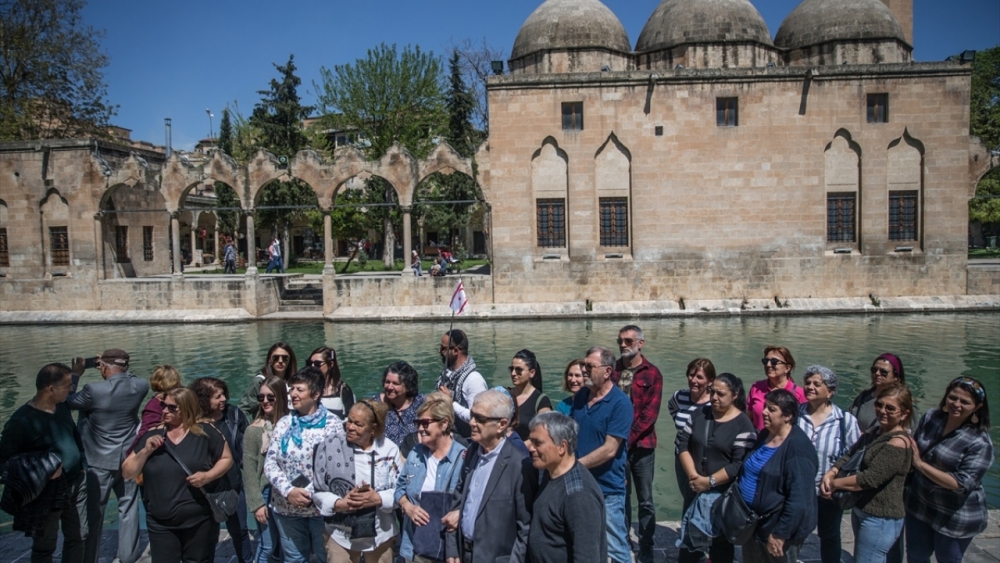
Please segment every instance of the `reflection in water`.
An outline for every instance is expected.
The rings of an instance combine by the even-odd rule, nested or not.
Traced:
[[[798,366],[794,373],[799,383],[805,365],[819,364],[832,368],[842,379],[836,402],[843,407],[869,383],[868,369],[876,355],[890,350],[901,357],[921,412],[937,403],[948,381],[961,374],[975,377],[986,383],[993,408],[1000,409],[1000,314],[962,314],[672,319],[641,320],[647,342],[643,353],[664,372],[664,396],[685,385],[684,368],[691,359],[702,356],[712,359],[720,373],[727,370],[741,377],[747,386],[764,376],[759,361],[764,346],[777,343],[790,348]],[[301,367],[310,350],[325,344],[336,348],[343,375],[360,397],[377,393],[383,368],[395,360],[406,360],[418,368],[423,391],[428,391],[442,366],[438,351],[439,336],[449,327],[446,322],[341,324],[291,321],[229,324],[86,326],[0,326],[0,423],[34,394],[34,375],[43,364],[55,361],[68,362],[72,356],[91,356],[115,346],[131,353],[133,373],[147,378],[157,364],[173,363],[188,382],[200,376],[216,376],[228,382],[235,402],[263,363],[263,355],[271,344],[282,339],[294,347]],[[613,347],[618,329],[632,320],[589,320],[464,322],[457,326],[469,333],[471,354],[491,385],[510,385],[505,368],[516,351],[526,346],[536,353],[543,369],[544,389],[556,400],[563,398],[559,380],[565,364],[595,343]],[[657,428],[659,438],[654,493],[659,519],[679,519],[680,498],[673,475],[672,446],[674,430],[664,407]],[[993,464],[986,486],[991,506],[1000,506],[1000,464]],[[83,383],[101,377],[94,369],[85,374]],[[1000,431],[992,430],[994,443],[1000,445]],[[0,520],[0,532],[9,526],[9,520]]]

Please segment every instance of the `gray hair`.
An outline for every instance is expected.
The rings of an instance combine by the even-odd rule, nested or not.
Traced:
[[[616,358],[613,352],[607,348],[600,346],[594,346],[587,350],[586,357],[596,353],[600,353],[601,363],[602,366],[607,366],[614,367],[616,362]]]
[[[577,448],[578,438],[578,423],[573,419],[566,415],[556,411],[548,411],[537,415],[529,422],[529,432],[534,431],[537,427],[541,427],[545,428],[553,442],[557,445],[561,445],[565,441],[567,445],[567,452],[570,454],[575,454]]]
[[[499,418],[506,418],[510,423],[513,419],[515,408],[511,396],[507,393],[492,389],[478,393],[474,400],[474,405],[482,405],[488,412],[488,416]]]
[[[639,340],[644,340],[643,330],[637,325],[626,325],[619,330],[619,335],[623,333],[631,331],[636,333],[636,338]]]
[[[819,375],[821,378],[824,384],[829,390],[831,394],[835,394],[839,384],[837,375],[829,368],[819,365],[811,365],[806,368],[803,380],[804,383],[811,375]]]

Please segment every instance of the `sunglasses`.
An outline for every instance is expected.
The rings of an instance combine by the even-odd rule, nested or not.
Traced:
[[[515,366],[511,365],[512,366],[508,366],[508,371],[520,375],[525,371],[525,368],[519,366]]]
[[[612,366],[596,365],[584,364],[583,369],[584,373],[590,373],[595,369],[606,367],[610,367]]]
[[[281,363],[288,364],[290,357],[289,355],[275,354],[271,356],[271,364]]]
[[[165,412],[176,413],[179,411],[179,406],[175,404],[169,404],[165,403],[162,405]]]
[[[899,413],[900,409],[896,407],[891,405],[887,405],[882,401],[876,401],[874,405],[875,409],[884,411],[888,414],[894,414]]]
[[[471,417],[479,424],[485,424],[492,421],[497,421],[503,420],[503,417],[491,417],[475,413],[471,413]]]
[[[307,361],[306,364],[307,367],[312,367],[319,368],[323,366],[323,365],[327,363],[326,361],[318,360],[314,361]]]
[[[631,338],[618,338],[617,340],[617,344],[620,345],[632,346],[635,342],[635,340]]]
[[[421,418],[414,421],[416,427],[421,428],[428,427],[431,423],[440,422],[436,419],[426,418]]]
[[[880,375],[886,378],[889,374],[889,371],[887,369],[874,366],[870,367],[870,373],[873,375]]]
[[[271,403],[276,401],[276,396],[273,394],[258,394],[257,397],[258,403]]]
[[[985,390],[979,382],[971,378],[965,377],[960,377],[955,379],[952,383],[956,385],[970,390],[977,396],[980,403],[985,399]]]
[[[769,366],[774,369],[777,365],[782,364],[787,365],[787,363],[783,361],[776,358],[762,358],[761,362],[765,368]]]

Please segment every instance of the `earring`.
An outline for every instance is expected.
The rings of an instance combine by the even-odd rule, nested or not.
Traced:
[[[979,422],[979,418],[977,414],[975,413],[973,413],[971,417],[971,422],[974,424],[978,424]]]

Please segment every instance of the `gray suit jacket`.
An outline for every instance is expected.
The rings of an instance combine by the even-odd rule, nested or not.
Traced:
[[[538,480],[537,470],[532,466],[531,459],[509,437],[502,447],[486,485],[475,522],[472,559],[473,563],[493,563],[500,562],[525,563],[528,534],[531,518],[531,507],[537,492]],[[446,543],[446,556],[462,558],[463,554],[461,519],[469,516],[461,513],[467,497],[471,470],[478,464],[480,449],[478,444],[472,444],[468,450],[462,470],[462,478],[458,487],[455,508],[460,511],[459,529],[449,533]]]
[[[78,427],[82,440],[87,461],[89,466],[109,470],[119,470],[128,449],[134,440],[139,424],[138,411],[149,390],[149,383],[128,372],[115,375],[103,381],[86,384],[82,390],[72,393],[65,402],[70,409],[79,411]]]

